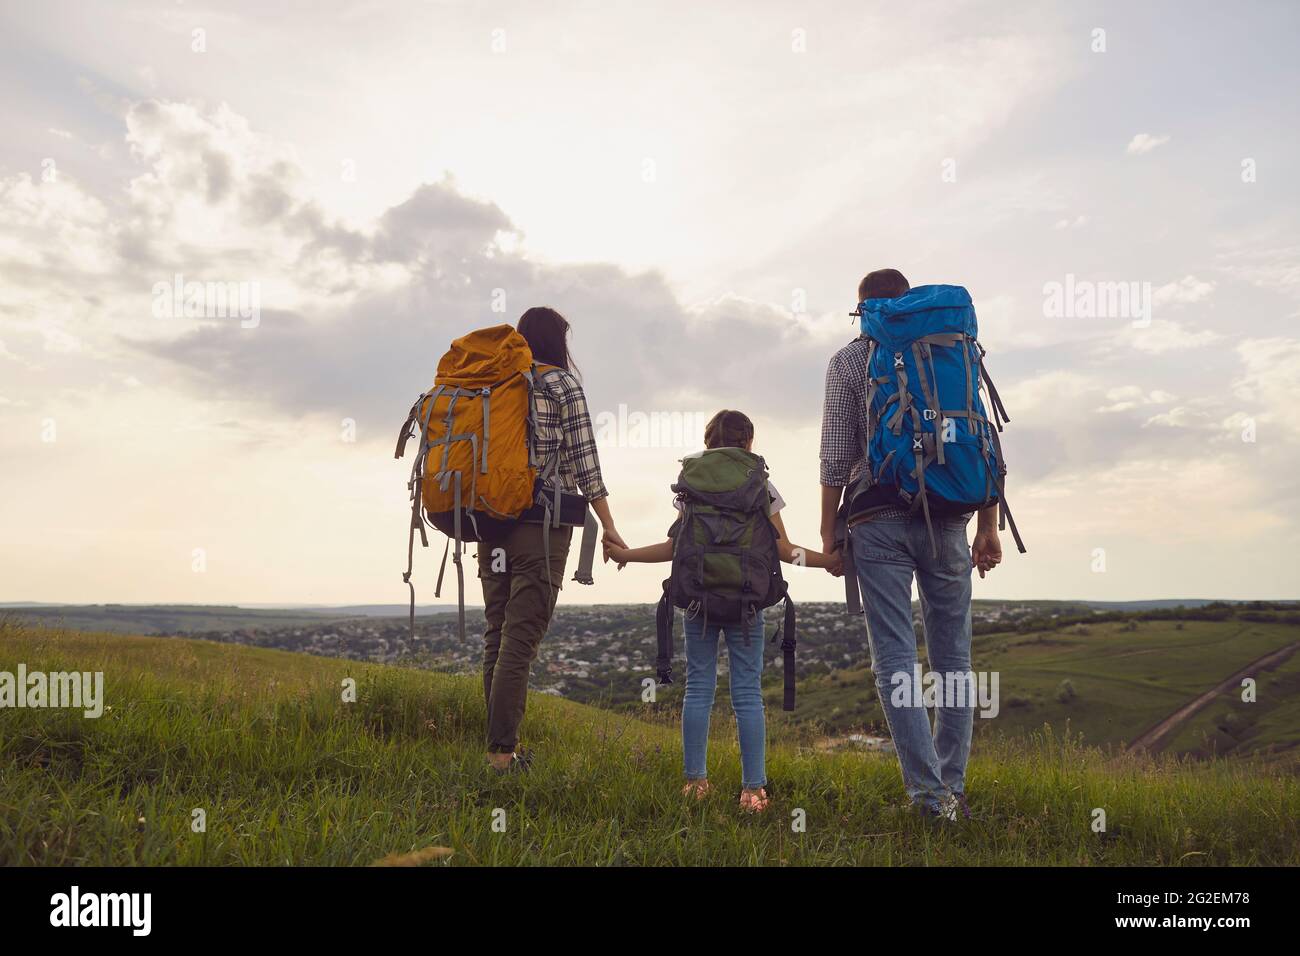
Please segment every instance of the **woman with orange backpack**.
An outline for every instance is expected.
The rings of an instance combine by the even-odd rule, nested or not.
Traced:
[[[567,343],[570,324],[555,310],[543,307],[526,310],[516,328],[505,325],[476,330],[456,339],[439,363],[433,387],[415,401],[399,434],[395,456],[401,458],[410,439],[419,436],[419,451],[408,483],[412,504],[405,581],[410,589],[411,631],[415,635],[414,543],[417,535],[427,547],[426,524],[449,537],[443,561],[452,553],[457,581],[459,631],[465,636],[463,544],[478,541],[478,572],[483,590],[486,620],[483,666],[489,765],[501,772],[526,768],[528,759],[517,751],[531,665],[548,628],[562,584],[574,526],[583,528],[583,543],[575,579],[590,585],[597,516],[606,544],[623,545],[609,508],[587,404]]]
[[[502,772],[527,769],[529,754],[518,752],[518,735],[525,711],[530,668],[549,626],[563,580],[574,525],[547,528],[545,519],[526,514],[518,521],[485,534],[479,544],[478,562],[486,615],[483,668],[488,734],[488,761],[492,768]],[[545,494],[559,493],[579,506],[583,514],[588,504],[603,526],[603,541],[622,546],[608,502],[608,493],[603,483],[593,429],[578,371],[568,347],[570,323],[554,308],[529,308],[517,323],[517,331],[527,341],[537,368],[534,385],[533,453],[551,486]]]

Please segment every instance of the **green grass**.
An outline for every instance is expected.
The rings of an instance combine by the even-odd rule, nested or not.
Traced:
[[[1220,621],[1144,620],[1078,625],[1055,631],[980,635],[974,638],[972,653],[974,670],[999,672],[1001,709],[996,719],[976,720],[977,733],[1024,737],[1046,725],[1066,727],[1089,745],[1118,747],[1255,659],[1300,639],[1300,629],[1295,624],[1233,620]],[[831,734],[864,727],[885,728],[871,673],[864,667],[840,670],[801,681],[795,720]],[[1278,753],[1296,748],[1300,741],[1300,711],[1293,683],[1274,686],[1249,715],[1259,723],[1256,748],[1228,747],[1220,740],[1219,753],[1247,753],[1257,749]],[[1168,752],[1200,756],[1208,753],[1203,737],[1216,727],[1210,709],[1195,716],[1168,746]],[[1077,695],[1067,703],[1056,699],[1057,688],[1068,679]],[[768,693],[769,707],[780,702],[776,686]]]
[[[815,752],[777,739],[768,754],[774,805],[764,818],[743,817],[735,807],[740,762],[724,704],[717,711],[710,763],[717,795],[697,805],[680,797],[680,745],[675,728],[543,696],[531,698],[523,737],[539,756],[529,774],[496,778],[483,768],[481,686],[475,679],[205,642],[72,633],[10,625],[0,626],[0,670],[103,670],[109,709],[98,721],[54,710],[0,710],[0,864],[284,864],[357,865],[432,846],[450,847],[445,864],[663,865],[1288,864],[1300,863],[1300,783],[1284,772],[1239,761],[1118,760],[1045,730],[1026,742],[986,737],[977,742],[967,785],[980,819],[955,827],[937,827],[896,809],[904,800],[897,766],[890,756]],[[357,703],[341,702],[341,682],[350,676],[359,684]],[[1091,832],[1092,810],[1101,807],[1108,817],[1106,834]],[[191,832],[192,810],[206,810],[207,833]],[[795,809],[806,814],[806,833],[791,832]],[[496,810],[504,811],[505,832],[493,831]]]

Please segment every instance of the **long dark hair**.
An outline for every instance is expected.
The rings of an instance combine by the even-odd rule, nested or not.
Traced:
[[[532,307],[525,311],[517,323],[517,331],[527,340],[536,363],[556,366],[570,372],[580,379],[580,374],[568,347],[570,324],[558,311],[548,307]]]

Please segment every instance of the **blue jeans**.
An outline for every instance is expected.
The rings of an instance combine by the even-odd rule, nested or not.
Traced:
[[[731,702],[737,723],[742,766],[742,787],[752,789],[766,786],[765,761],[765,713],[761,690],[764,642],[764,625],[761,612],[752,624],[721,625],[710,623],[706,633],[700,617],[685,619],[686,684],[682,716],[682,731],[685,776],[690,780],[705,779],[709,724],[716,689],[719,636],[725,633],[729,661]]]
[[[896,750],[906,790],[911,801],[935,809],[950,794],[962,793],[973,728],[974,707],[938,706],[933,731],[925,708],[895,704],[896,675],[905,675],[912,682],[918,660],[911,602],[913,576],[917,580],[930,670],[940,674],[971,671],[971,564],[966,532],[968,518],[934,519],[934,532],[940,555],[935,558],[924,521],[919,515],[908,518],[880,518],[850,528],[850,540],[862,594],[873,672],[879,697]]]

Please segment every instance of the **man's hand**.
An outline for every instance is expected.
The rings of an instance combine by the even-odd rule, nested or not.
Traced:
[[[823,529],[821,533],[822,545],[822,551],[831,561],[826,569],[832,576],[839,577],[844,574],[842,555],[838,544],[835,539],[834,528],[829,530]]]
[[[843,561],[841,552],[839,550],[828,553],[830,561],[826,569],[833,577],[842,577],[844,573]]]
[[[1002,549],[996,527],[979,528],[975,534],[971,547],[971,558],[972,566],[978,569],[980,578],[984,578],[987,572],[996,567],[1002,561]]]

